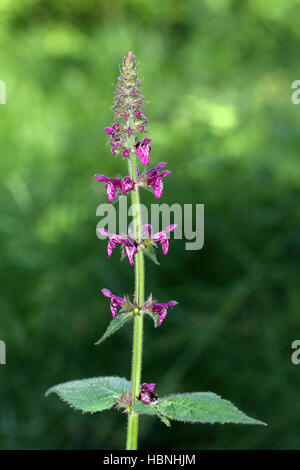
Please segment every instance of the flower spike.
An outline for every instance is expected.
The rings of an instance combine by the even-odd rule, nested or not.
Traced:
[[[120,74],[117,85],[113,109],[114,113],[114,124],[110,127],[105,127],[104,131],[109,137],[109,141],[112,148],[112,154],[115,156],[120,154],[125,158],[129,158],[132,150],[128,147],[127,136],[133,136],[134,140],[134,145],[137,145],[139,141],[138,135],[146,131],[146,125],[148,121],[145,115],[144,104],[144,99],[140,89],[141,82],[138,78],[137,73],[137,68],[134,54],[129,51],[126,55],[120,68]],[[145,149],[145,154],[149,155],[150,148]]]

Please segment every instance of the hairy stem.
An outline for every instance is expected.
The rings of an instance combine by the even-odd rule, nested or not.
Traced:
[[[133,411],[132,407],[139,394],[141,381],[142,355],[143,327],[143,312],[134,316],[133,337],[132,369],[131,374],[131,409],[128,415],[127,442],[126,450],[136,450],[138,438],[138,421],[139,417],[137,413]],[[144,259],[143,252],[139,250],[135,257],[135,292],[136,304],[140,310],[144,302]],[[134,234],[136,239],[140,240],[142,227],[141,222],[141,216],[139,192],[139,188],[135,184],[135,188],[131,193],[131,197],[134,208]],[[131,150],[129,166],[130,175],[136,184],[137,181],[136,160],[134,144],[134,140],[130,137],[128,141]]]

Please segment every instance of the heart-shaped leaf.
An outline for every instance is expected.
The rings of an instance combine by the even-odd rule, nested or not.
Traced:
[[[46,392],[46,396],[52,393],[56,393],[60,399],[61,399],[72,407],[79,410],[92,413],[109,409],[116,404],[116,398],[120,396],[123,391],[127,391],[130,387],[130,382],[124,378],[116,377],[101,377],[97,378],[93,378],[73,381],[62,383],[51,388]]]

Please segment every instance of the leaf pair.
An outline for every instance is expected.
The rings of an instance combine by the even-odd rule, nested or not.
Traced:
[[[213,393],[204,393],[197,392],[193,393],[176,394],[163,397],[155,404],[147,404],[137,400],[134,405],[134,409],[140,414],[155,415],[161,419],[167,425],[169,425],[169,420],[174,420],[192,423],[215,423],[256,424],[265,425],[263,422],[249,417],[236,408],[232,403],[224,399]],[[63,383],[55,386],[49,389],[46,394],[47,397],[51,393],[56,393],[58,397],[74,408],[86,412],[94,413],[112,408],[120,398],[123,392],[130,390],[130,382],[124,378],[114,377],[100,377]]]

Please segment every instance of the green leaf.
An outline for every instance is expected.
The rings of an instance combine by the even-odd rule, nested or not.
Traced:
[[[133,406],[134,410],[140,414],[155,415],[167,426],[170,427],[171,425],[169,419],[160,413],[157,404],[147,404],[141,401],[136,401]]]
[[[140,401],[135,401],[135,402],[133,406],[134,410],[140,414],[155,415],[157,415],[157,412],[156,405],[152,404],[148,404],[144,402]]]
[[[224,399],[213,393],[197,393],[191,393],[172,395],[161,398],[157,406],[158,411],[164,416],[170,419],[194,423],[226,423],[255,424],[266,425],[263,422],[249,417],[236,408],[232,403]]]
[[[94,345],[98,345],[104,341],[118,330],[133,316],[133,312],[129,312],[127,313],[119,314],[117,317],[112,320],[107,328],[106,332],[104,334]]]
[[[161,421],[168,427],[171,427],[171,424],[169,419],[163,415],[162,415],[158,413],[158,416]]]
[[[75,409],[92,413],[109,409],[116,404],[115,398],[120,397],[122,391],[127,391],[130,387],[130,382],[124,378],[116,377],[99,377],[68,382],[57,385],[51,388],[46,392],[46,396],[52,393],[56,393],[58,397]]]
[[[157,259],[155,252],[149,247],[148,247],[144,249],[144,252],[146,256],[152,260],[155,264],[160,265],[160,264]]]

